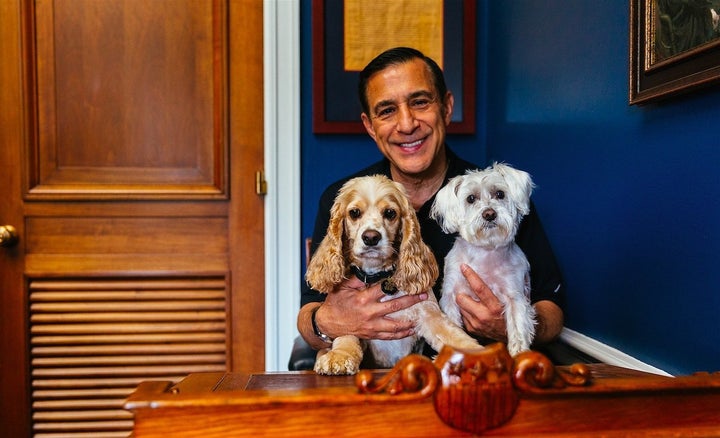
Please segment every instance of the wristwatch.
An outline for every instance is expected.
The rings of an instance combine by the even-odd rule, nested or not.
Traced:
[[[316,306],[313,310],[311,314],[311,321],[313,330],[315,335],[321,339],[323,341],[327,343],[332,343],[333,339],[329,336],[324,333],[321,332],[318,327],[316,321],[316,313],[320,306]]]

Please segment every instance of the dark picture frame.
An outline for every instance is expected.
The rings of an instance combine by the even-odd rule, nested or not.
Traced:
[[[630,0],[630,42],[629,101],[630,105],[650,103],[720,83],[720,33],[715,29],[711,36],[706,29],[699,33],[697,25],[692,28],[695,34],[691,40],[689,33],[677,35],[683,28],[682,23],[675,22],[681,14],[674,14],[666,9],[674,8],[672,0]],[[706,14],[700,17],[704,23]]]
[[[358,72],[343,70],[343,0],[312,0],[313,114],[313,132],[320,134],[349,134],[366,133],[359,116],[362,112],[357,95]],[[449,133],[472,134],[475,130],[476,34],[476,0],[445,0],[444,5],[443,54],[445,62],[444,69],[447,85],[455,97],[455,104],[452,120],[448,128]]]

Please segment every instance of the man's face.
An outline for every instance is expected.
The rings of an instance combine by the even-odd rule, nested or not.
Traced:
[[[422,174],[443,151],[447,126],[452,118],[453,98],[449,91],[444,104],[442,96],[438,96],[432,80],[431,72],[422,60],[415,59],[399,65],[393,65],[371,76],[367,85],[367,96],[370,114],[363,113],[361,117],[367,132],[375,141],[381,151],[399,171],[409,175]]]

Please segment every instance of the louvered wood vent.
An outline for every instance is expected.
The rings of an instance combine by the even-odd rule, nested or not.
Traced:
[[[36,438],[101,437],[127,437],[132,430],[132,416],[122,406],[124,400],[141,380],[167,380],[175,382],[193,372],[223,372],[226,368],[226,282],[223,277],[198,279],[85,280],[32,280],[30,284],[30,314],[33,430]]]

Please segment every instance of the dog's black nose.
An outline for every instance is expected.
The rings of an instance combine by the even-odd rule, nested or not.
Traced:
[[[362,239],[366,246],[373,246],[377,245],[381,238],[381,234],[378,231],[374,230],[366,230],[366,231],[362,233]]]
[[[491,209],[488,209],[484,211],[483,210],[482,215],[483,219],[487,221],[493,221],[497,218],[497,214],[495,210]]]

